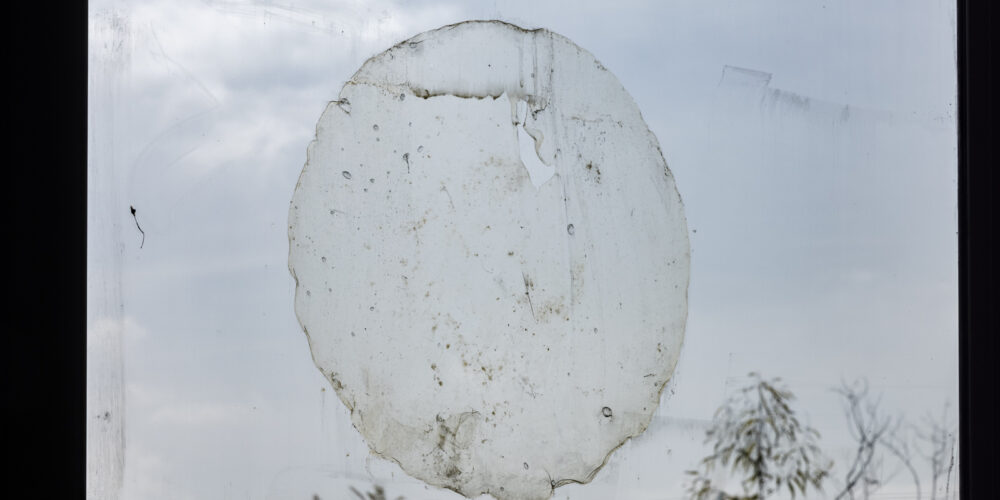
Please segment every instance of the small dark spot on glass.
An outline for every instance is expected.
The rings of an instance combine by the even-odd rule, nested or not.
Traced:
[[[342,174],[345,179],[351,179],[352,177],[351,173],[348,171],[343,171]]]
[[[573,224],[569,224],[567,227],[567,231],[569,235],[574,235],[575,233],[575,228]]]
[[[602,410],[602,416],[610,418],[612,415],[612,411],[610,407],[603,407]]]

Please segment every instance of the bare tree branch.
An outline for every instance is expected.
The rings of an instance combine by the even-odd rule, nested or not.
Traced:
[[[839,500],[849,497],[854,498],[856,488],[861,487],[862,498],[867,499],[869,494],[875,491],[881,482],[874,477],[875,453],[878,445],[889,429],[890,419],[879,414],[879,400],[870,401],[868,394],[868,382],[863,379],[851,384],[842,381],[841,387],[833,390],[843,398],[843,409],[851,435],[857,443],[857,452],[845,476],[843,489],[835,498]]]
[[[931,500],[936,500],[940,483],[943,478],[947,483],[945,490],[945,499],[950,488],[950,475],[954,465],[954,449],[955,439],[953,427],[948,421],[948,415],[949,405],[945,404],[940,419],[936,419],[930,415],[925,416],[922,428],[917,428],[916,433],[923,446],[923,454],[931,466]]]

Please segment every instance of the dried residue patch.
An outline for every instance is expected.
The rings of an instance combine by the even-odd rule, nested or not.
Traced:
[[[617,446],[646,428],[677,362],[686,323],[689,247],[682,203],[658,145],[626,90],[594,57],[565,38],[545,30],[528,31],[501,22],[466,22],[421,34],[368,60],[324,111],[292,200],[289,217],[290,269],[297,282],[295,307],[318,368],[326,375],[374,453],[394,461],[412,476],[470,497],[485,493],[500,499],[545,499],[561,484],[590,481]]]

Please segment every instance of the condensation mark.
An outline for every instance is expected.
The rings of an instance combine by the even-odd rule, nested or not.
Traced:
[[[376,455],[392,461],[413,477],[472,498],[485,493],[502,500],[548,498],[559,485],[590,482],[623,443],[647,429],[675,367],[684,336],[689,270],[688,233],[681,200],[656,140],[620,83],[593,56],[563,37],[546,30],[526,30],[501,22],[466,22],[421,34],[367,60],[321,116],[289,209],[289,268],[296,281],[295,308],[316,364],[351,413],[352,422]],[[352,173],[370,182],[351,182]]]
[[[718,86],[724,87],[757,106],[762,114],[779,114],[787,112],[807,112],[819,120],[842,123],[857,118],[870,120],[880,123],[888,123],[892,121],[892,113],[884,110],[857,107],[842,103],[814,98],[771,86],[772,74],[764,71],[725,65]]]
[[[725,83],[742,86],[760,88],[767,87],[772,79],[772,74],[767,72],[734,66],[725,65],[719,83],[721,85]]]

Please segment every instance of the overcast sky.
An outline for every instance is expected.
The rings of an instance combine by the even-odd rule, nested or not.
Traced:
[[[92,350],[91,391],[113,392],[116,376],[95,379],[95,373],[118,373],[113,339],[121,339],[124,438],[123,499],[344,498],[347,485],[386,484],[390,494],[415,499],[458,499],[455,493],[426,487],[369,453],[345,410],[315,366],[293,310],[294,283],[287,270],[287,208],[318,117],[366,58],[420,32],[468,19],[502,19],[527,28],[548,27],[593,53],[628,89],[660,143],[685,205],[693,245],[689,321],[679,368],[651,428],[617,452],[591,485],[559,487],[555,498],[631,500],[681,498],[685,471],[709,451],[700,441],[714,410],[753,370],[788,381],[804,419],[822,432],[824,448],[842,465],[852,449],[832,386],[865,376],[887,410],[915,420],[950,403],[952,422],[957,422],[957,267],[955,17],[953,2],[932,0],[884,2],[702,1],[679,2],[391,1],[181,1],[91,2],[91,155],[90,325]],[[887,498],[906,498],[912,489],[902,473],[880,492]],[[128,206],[134,206],[144,242]]]

